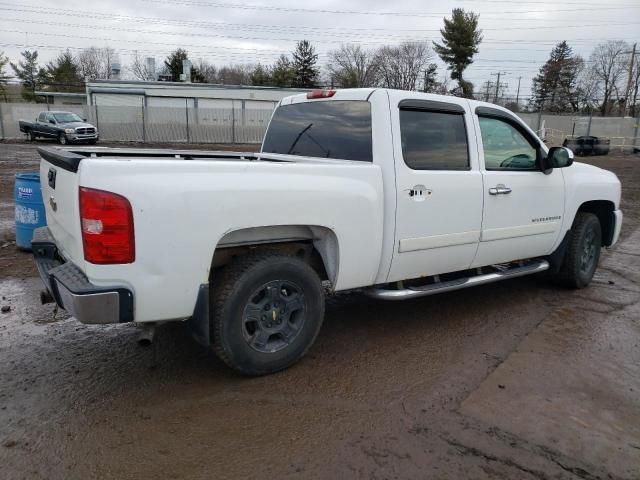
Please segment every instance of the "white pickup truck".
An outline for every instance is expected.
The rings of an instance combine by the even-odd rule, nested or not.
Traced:
[[[247,375],[261,375],[284,369],[300,359],[314,342],[323,321],[325,293],[359,289],[378,299],[403,300],[544,271],[575,289],[589,285],[598,263],[601,246],[611,246],[617,242],[622,222],[620,182],[613,173],[574,161],[571,151],[561,147],[547,148],[518,117],[501,107],[465,99],[383,89],[319,90],[283,99],[273,113],[260,153],[90,148],[42,148],[40,169],[48,226],[34,232],[33,253],[47,291],[42,293],[84,323],[187,321],[197,339],[211,347],[227,365]]]

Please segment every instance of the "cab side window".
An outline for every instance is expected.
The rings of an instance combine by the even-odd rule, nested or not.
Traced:
[[[466,128],[463,114],[400,108],[400,120],[402,152],[406,165],[413,170],[469,170],[470,166],[469,159]]]
[[[485,161],[485,169],[490,170],[537,170],[536,162],[537,156],[537,150],[518,129],[509,123],[497,118],[480,116],[479,120]]]
[[[42,122],[46,122],[46,114],[44,112],[39,114],[38,121]]]

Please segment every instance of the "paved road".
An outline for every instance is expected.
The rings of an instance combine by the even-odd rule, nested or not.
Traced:
[[[622,178],[626,223],[620,245],[604,254],[593,286],[581,291],[560,290],[541,278],[525,278],[402,303],[384,303],[353,294],[331,298],[326,321],[314,349],[299,365],[279,374],[254,380],[231,374],[211,353],[194,344],[180,324],[161,327],[152,348],[139,348],[133,326],[85,326],[35,301],[41,284],[33,275],[28,255],[0,247],[0,303],[12,306],[9,314],[0,314],[0,469],[2,478],[208,478],[495,478],[546,479],[640,478],[640,188],[640,157],[603,157],[594,161],[616,171]],[[0,203],[0,239],[11,235],[9,178],[17,168],[32,168],[36,161],[32,146],[0,145]]]

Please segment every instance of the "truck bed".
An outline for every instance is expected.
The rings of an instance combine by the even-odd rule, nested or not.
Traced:
[[[144,158],[162,159],[207,160],[234,160],[246,161],[257,160],[261,157],[267,159],[268,155],[262,155],[252,152],[216,151],[170,149],[113,148],[108,147],[41,147],[37,149],[42,158],[59,167],[71,171],[76,172],[81,161],[87,158],[122,158],[122,157],[139,159]]]

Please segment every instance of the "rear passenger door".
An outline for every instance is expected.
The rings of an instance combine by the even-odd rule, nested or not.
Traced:
[[[393,138],[397,140],[394,147],[397,204],[395,250],[389,277],[389,281],[411,278],[467,269],[474,259],[480,236],[482,213],[482,178],[479,172],[477,150],[469,140],[469,133],[474,131],[471,113],[465,100],[452,98],[450,102],[425,100],[421,98],[405,98],[396,103],[391,96]]]

